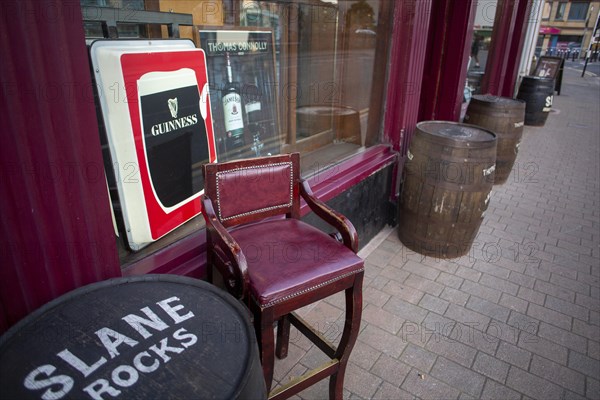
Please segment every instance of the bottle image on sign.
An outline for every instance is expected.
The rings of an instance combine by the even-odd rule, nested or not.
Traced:
[[[237,88],[237,84],[233,80],[232,68],[229,54],[227,51],[226,56],[226,64],[227,82],[224,88],[224,93],[222,100],[225,130],[227,135],[226,143],[228,149],[238,148],[244,146],[244,124],[242,110],[242,104],[241,97]]]

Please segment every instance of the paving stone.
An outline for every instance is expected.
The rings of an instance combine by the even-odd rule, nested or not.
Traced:
[[[523,331],[522,331],[515,327],[498,321],[492,320],[489,325],[486,331],[485,339],[491,342],[497,343],[500,340],[505,341],[512,344],[517,344],[519,336]],[[533,326],[530,328],[535,329],[535,327]],[[529,334],[535,335],[535,333],[531,333]]]
[[[450,287],[456,289],[460,288],[464,280],[454,275],[443,272],[442,272],[436,280],[436,282],[437,282],[445,286]]]
[[[588,340],[588,348],[587,355],[592,358],[599,360],[600,360],[600,343],[596,341]]]
[[[527,315],[532,317],[549,323],[564,329],[569,330],[571,329],[572,321],[571,317],[562,313],[557,312],[544,307],[539,306],[535,304],[530,304],[528,308]]]
[[[418,323],[407,321],[400,330],[397,334],[401,341],[406,344],[411,343],[421,347],[425,346],[430,338],[436,332],[428,332],[427,328],[423,324],[425,323]]]
[[[381,307],[388,301],[391,296],[376,288],[370,286],[364,287],[363,296],[363,301],[364,303],[373,305],[377,307]]]
[[[478,353],[476,357],[475,361],[472,369],[486,376],[502,383],[504,383],[508,373],[510,365],[493,357],[483,353]]]
[[[457,322],[449,338],[460,342],[476,349],[493,355],[495,352],[499,342],[498,338],[481,331],[472,326],[465,325]]]
[[[508,325],[523,331],[529,332],[533,334],[536,334],[539,327],[540,321],[537,319],[530,316],[519,313],[515,311],[511,311],[507,323]]]
[[[465,280],[462,285],[460,289],[462,291],[468,293],[495,303],[499,301],[501,295],[501,291],[491,288],[487,287],[477,283]]]
[[[560,298],[567,301],[574,302],[575,300],[575,292],[557,285],[539,280],[537,280],[534,285],[534,289],[540,292],[556,297]]]
[[[407,302],[399,298],[393,297],[384,305],[383,309],[391,313],[399,318],[414,322],[419,323],[426,317],[428,311],[424,309]]]
[[[440,335],[436,336],[432,336],[426,345],[426,349],[432,352],[443,356],[464,366],[469,367],[474,359],[477,352],[476,349],[449,338]]]
[[[527,301],[540,305],[544,305],[546,294],[521,286],[517,295],[517,297],[521,298]]]
[[[562,365],[566,365],[568,353],[568,349],[563,346],[554,343],[542,338],[534,336],[527,336],[521,335],[519,339],[518,346],[533,353],[540,355],[556,362]]]
[[[437,357],[437,355],[422,348],[418,346],[409,343],[400,357],[400,360],[406,364],[412,366],[417,370],[422,373],[429,373]]]
[[[368,305],[363,309],[362,319],[372,325],[376,326],[389,332],[393,334],[396,334],[404,324],[405,320],[391,313],[370,304],[366,304]]]
[[[380,356],[381,356],[382,352],[370,346],[359,339],[356,341],[355,345],[352,350],[350,357],[350,362],[352,362],[364,369],[369,370],[375,363]]]
[[[475,327],[477,329],[484,331],[488,328],[487,327],[490,322],[490,318],[477,312],[459,306],[454,304],[450,304],[445,314],[446,317],[469,326]]]
[[[568,365],[571,368],[582,373],[591,377],[596,378],[600,376],[600,361],[596,359],[591,358],[572,350],[569,354]]]
[[[385,250],[380,247],[376,248],[365,260],[367,263],[370,263],[380,267],[384,267],[387,266],[391,259],[394,257],[395,253],[390,252]]]
[[[510,368],[507,380],[507,386],[535,399],[543,400],[558,399],[561,397],[563,390],[558,386],[552,383],[513,366]]]
[[[419,303],[419,306],[431,311],[435,312],[435,313],[443,315],[447,308],[448,308],[449,302],[444,300],[437,297],[432,296],[428,294],[425,294]]]
[[[368,324],[362,331],[359,336],[359,340],[392,357],[398,357],[402,352],[406,344],[398,337],[392,334],[374,326]]]
[[[577,305],[548,295],[546,299],[545,307],[582,320],[583,321],[588,321],[589,315],[588,309],[582,306]]]
[[[562,366],[544,358],[534,355],[530,367],[530,372],[561,386],[569,389],[579,394],[584,395],[585,393],[585,376],[566,367]]]
[[[483,273],[489,274],[497,277],[503,279],[508,279],[511,272],[511,270],[481,261],[477,261],[472,268]]]
[[[384,381],[380,386],[376,393],[373,397],[374,400],[389,400],[393,399],[400,400],[414,400],[414,396],[412,394],[405,391],[396,386]]]
[[[497,277],[488,274],[484,274],[478,282],[484,285],[516,296],[518,292],[519,286],[505,279],[501,279]]]
[[[440,284],[417,275],[411,274],[405,281],[404,283],[409,286],[421,291],[437,296],[441,293],[444,288],[444,286]]]
[[[536,266],[532,265],[527,265],[523,274],[530,276],[536,279],[537,280],[545,281],[549,281],[551,276],[550,272]]]
[[[528,369],[532,354],[528,351],[513,345],[506,342],[500,342],[498,349],[496,353],[496,357],[511,364],[526,370]]]
[[[589,284],[583,283],[557,274],[553,274],[550,280],[550,282],[555,284],[559,286],[588,296],[590,292],[590,288]]]
[[[471,268],[467,268],[463,266],[459,266],[455,274],[460,277],[474,282],[477,282],[480,278],[482,274],[479,272]]]
[[[504,293],[503,293],[499,302],[499,304],[510,309],[525,315],[528,306],[528,302],[524,300],[514,296]]]
[[[538,335],[541,337],[581,353],[585,353],[587,348],[587,340],[583,337],[543,322],[539,326]]]
[[[380,275],[399,283],[403,283],[410,274],[407,272],[400,269],[400,267],[392,265],[389,265],[381,270]]]
[[[467,308],[477,312],[503,322],[506,322],[508,318],[510,313],[510,309],[477,297],[472,295],[466,305]]]
[[[463,392],[478,398],[483,388],[486,379],[481,375],[472,371],[471,370],[442,357],[439,356],[431,371],[431,375],[447,383]]]
[[[401,299],[413,304],[418,304],[418,303],[424,294],[424,292],[415,289],[409,286],[402,283],[398,283],[397,281],[389,280],[382,290],[386,293],[392,296],[397,299]]]
[[[459,290],[454,289],[450,287],[446,287],[440,295],[440,299],[441,298],[457,305],[464,306],[469,298],[469,294]]]
[[[401,387],[403,389],[413,394],[417,397],[423,399],[446,399],[450,400],[454,399],[458,399],[460,392],[456,389],[445,383],[431,376],[427,375],[423,379],[419,376],[419,372],[413,369],[408,375]]]
[[[408,365],[395,359],[383,354],[372,367],[370,371],[377,376],[398,387],[399,387],[412,368]]]
[[[513,271],[511,271],[510,275],[508,278],[509,281],[516,284],[520,286],[524,286],[531,289],[533,288],[535,282],[535,278]]]
[[[306,353],[304,350],[290,342],[288,350],[288,356],[284,359],[281,360],[275,357],[274,374],[274,378],[277,382],[281,380],[293,370],[294,366],[296,366],[300,360]]]
[[[435,280],[439,276],[440,272],[439,270],[435,269],[412,260],[408,260],[402,268],[403,270],[420,276],[430,280]]]
[[[488,379],[485,384],[481,397],[482,400],[521,400],[521,394],[505,386],[493,381]]]
[[[588,377],[586,379],[586,397],[590,399],[596,400],[600,399],[600,383],[598,380]]]
[[[382,379],[375,375],[369,373],[365,370],[351,363],[349,363],[346,370],[344,381],[344,388],[353,393],[357,394],[363,398],[367,399],[372,397],[378,389],[382,381]]]
[[[576,304],[583,306],[590,310],[600,312],[600,300],[595,298],[577,293],[576,296]]]
[[[573,324],[573,332],[586,337],[597,342],[600,341],[600,329],[596,326],[588,324],[586,322],[578,320],[579,319],[574,319]]]

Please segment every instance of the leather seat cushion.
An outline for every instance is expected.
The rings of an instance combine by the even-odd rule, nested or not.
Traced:
[[[240,246],[248,264],[251,292],[262,307],[268,307],[312,290],[339,279],[363,270],[363,260],[345,246],[321,231],[301,221],[294,219],[269,220],[232,229],[230,233]]]

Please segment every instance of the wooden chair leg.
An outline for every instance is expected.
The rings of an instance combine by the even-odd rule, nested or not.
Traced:
[[[290,330],[290,322],[289,317],[286,315],[278,320],[277,329],[276,355],[279,359],[283,359],[287,357],[288,353],[289,342]]]
[[[346,314],[343,334],[334,357],[340,361],[338,371],[330,377],[329,394],[330,399],[341,400],[343,397],[343,391],[344,375],[350,355],[359,333],[362,310],[362,289],[363,273],[359,273],[355,278],[354,285],[345,291],[346,307]]]
[[[258,342],[262,367],[267,390],[269,392],[272,385],[274,366],[274,350],[275,346],[274,339],[274,333],[273,326],[274,320],[271,312],[267,309],[262,312],[255,313],[255,317],[254,326]]]

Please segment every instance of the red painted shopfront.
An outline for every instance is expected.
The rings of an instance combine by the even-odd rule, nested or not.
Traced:
[[[4,331],[39,306],[77,287],[113,277],[151,273],[167,273],[203,277],[205,268],[205,233],[202,226],[194,227],[153,251],[124,258],[120,256],[104,169],[104,163],[84,30],[80,1],[51,1],[23,0],[2,2],[1,17],[2,145],[0,149],[0,175],[2,222],[0,273],[0,332]],[[319,171],[308,178],[317,196],[327,201],[357,196],[364,184],[385,170],[387,175],[382,180],[390,209],[394,209],[399,175],[406,150],[418,121],[430,119],[459,121],[477,1],[473,0],[405,0],[401,1],[375,0],[378,13],[376,22],[377,42],[369,38],[371,28],[356,28],[352,19],[340,15],[354,37],[341,45],[361,47],[356,38],[370,43],[375,59],[384,60],[373,64],[373,74],[382,78],[370,82],[369,113],[364,115],[363,147],[333,164],[314,164]],[[525,32],[527,28],[530,1],[524,0],[499,0],[482,88],[489,93],[512,97]],[[285,33],[289,49],[301,48],[313,38],[289,28]],[[296,115],[282,110],[282,127],[296,126]],[[331,76],[351,76],[351,64],[341,65]],[[336,12],[350,13],[351,5],[365,2],[338,2]],[[288,64],[286,73],[299,76],[312,73]],[[282,149],[304,151],[294,137]],[[274,2],[302,8],[313,1]],[[364,220],[377,219],[389,224],[389,218],[375,215],[381,211],[374,211]],[[157,5],[158,1],[146,1],[146,6]],[[225,5],[236,7],[234,1],[224,1]]]

